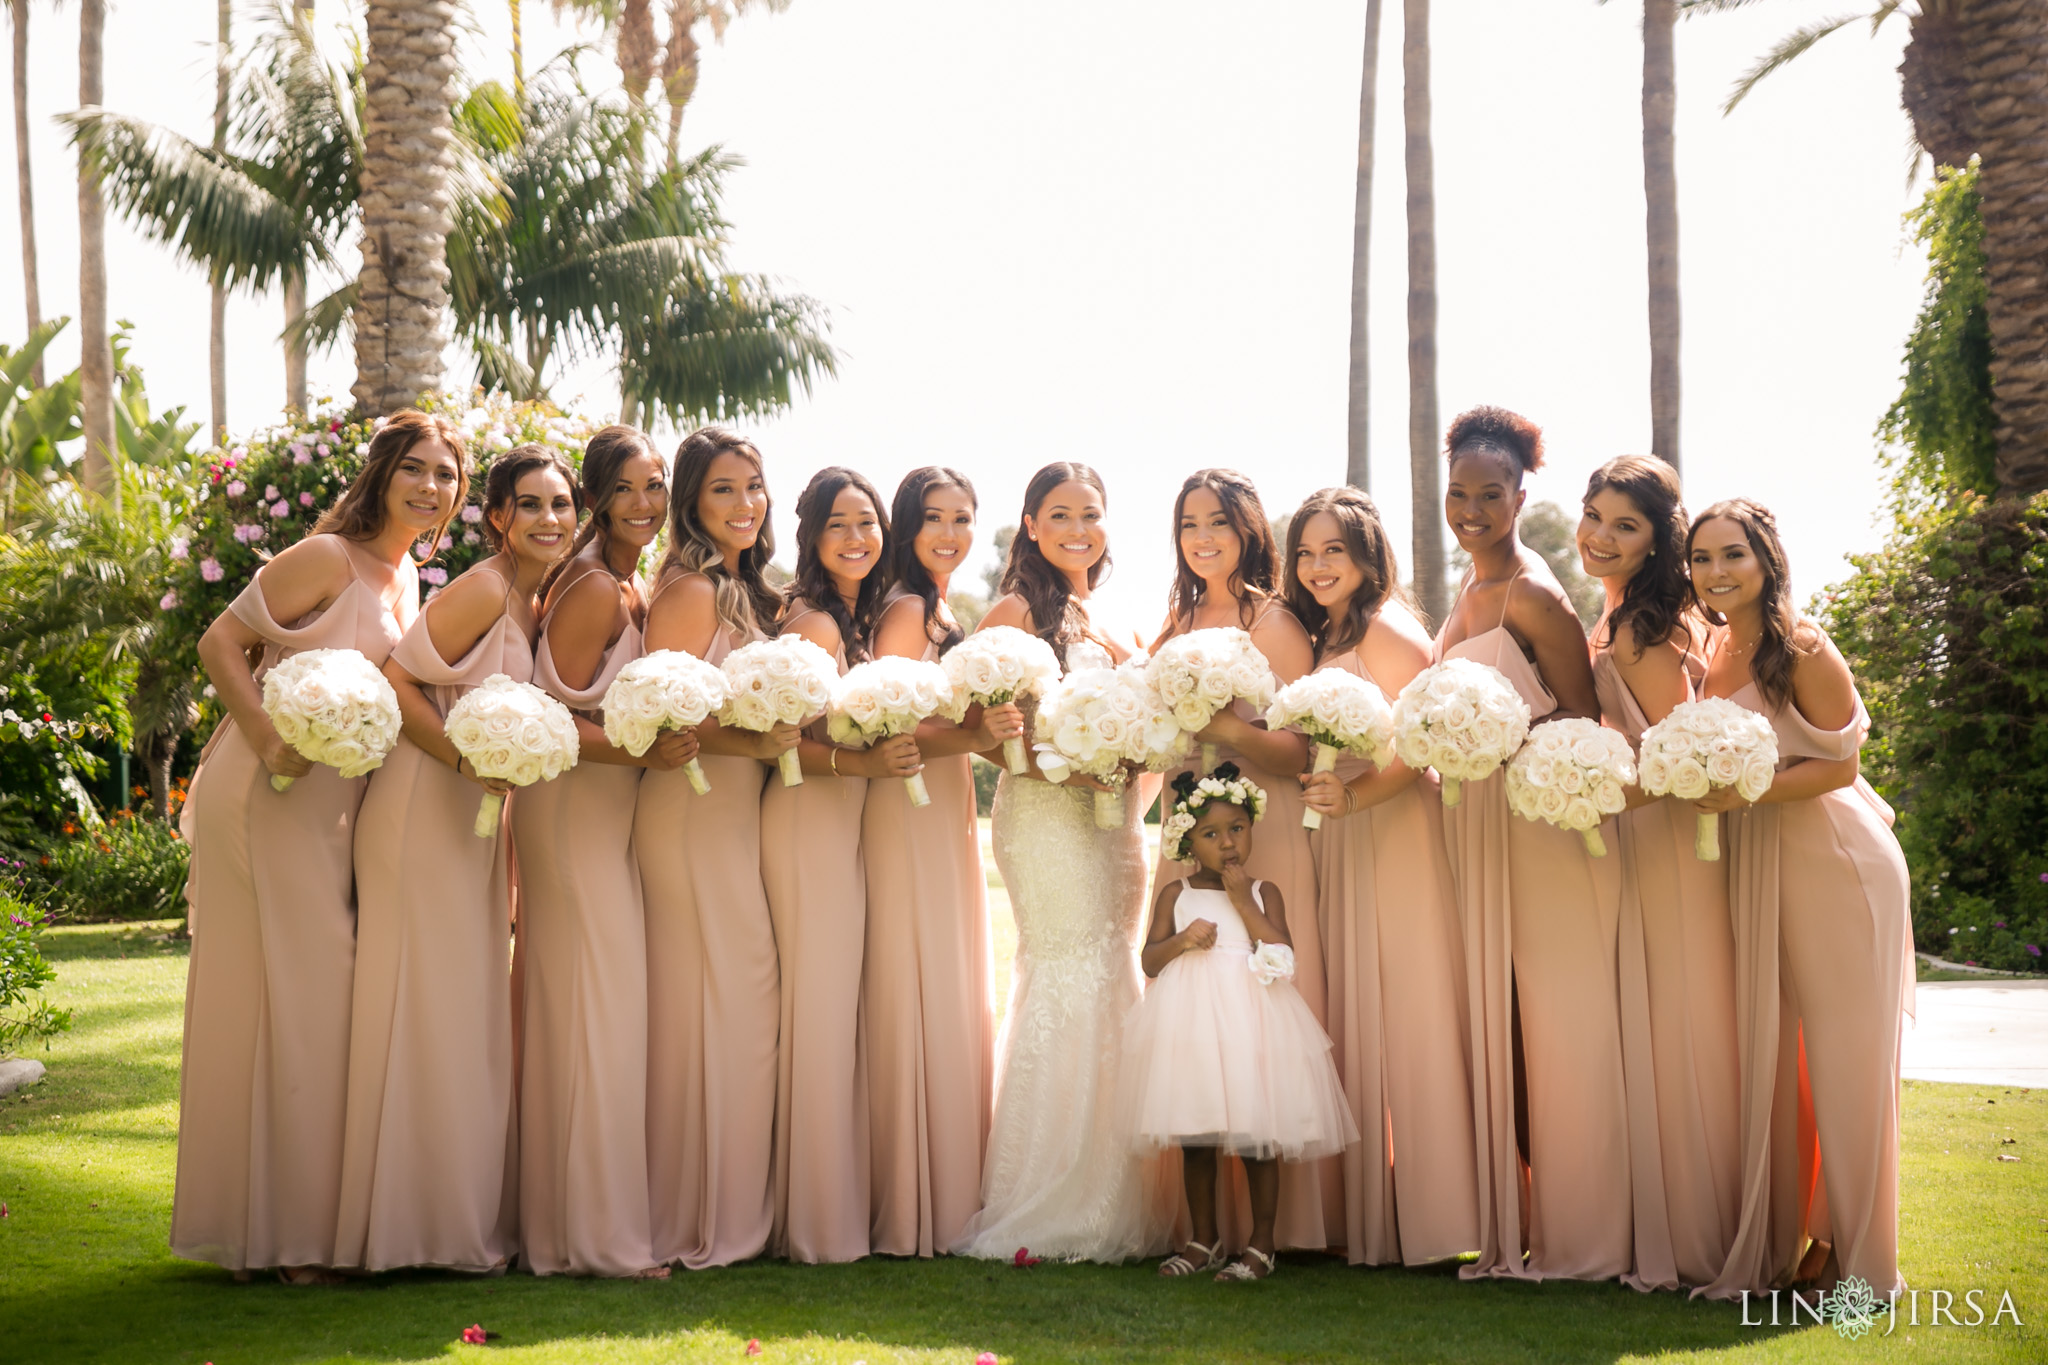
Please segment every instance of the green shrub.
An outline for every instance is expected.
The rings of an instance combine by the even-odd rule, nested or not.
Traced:
[[[124,920],[178,918],[185,914],[184,891],[191,849],[173,826],[161,820],[134,816],[126,811],[117,813],[98,830],[74,830],[70,836],[52,844],[32,867],[42,888],[40,898],[54,917],[71,920]]]
[[[0,678],[0,854],[17,859],[30,857],[67,822],[97,820],[86,787],[102,778],[106,763],[88,745],[109,732],[97,719],[66,719],[32,672]]]
[[[44,923],[44,911],[0,890],[0,984],[0,1057],[6,1056],[25,1043],[44,1042],[71,1027],[71,1011],[55,1009],[39,996],[43,989],[56,975],[41,953],[39,939]]]

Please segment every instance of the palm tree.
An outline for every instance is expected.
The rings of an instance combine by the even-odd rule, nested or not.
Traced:
[[[669,33],[663,56],[662,76],[669,112],[666,146],[668,163],[672,166],[677,163],[680,127],[684,109],[695,92],[699,74],[699,44],[693,31],[700,21],[709,23],[715,41],[721,41],[729,23],[752,8],[778,12],[786,9],[790,0],[669,0],[667,13]],[[1376,9],[1379,0],[1370,0]]]
[[[1643,21],[1644,58],[1642,100],[1644,181],[1646,194],[1652,453],[1680,470],[1680,403],[1681,399],[1679,247],[1675,161],[1675,73],[1674,40],[1677,0],[1644,0]]]
[[[210,342],[211,436],[216,443],[225,444],[227,427],[226,340],[225,320],[227,289],[217,275],[211,282]],[[229,59],[231,31],[232,0],[217,0],[216,99],[212,148],[217,153],[224,152],[228,133],[231,83]]]
[[[2048,291],[2042,288],[2041,242],[2048,240],[2048,134],[2048,6],[2037,0],[1881,0],[1865,13],[1841,15],[1796,29],[1762,57],[1737,83],[1723,109],[1731,112],[1758,82],[1832,33],[1861,20],[1874,30],[1898,13],[1906,17],[1911,35],[1900,68],[1902,100],[1920,147],[1940,166],[1963,168],[1974,155],[1980,163],[1977,183],[1984,233],[1994,410],[1997,422],[1996,471],[2001,494],[2025,496],[2048,488]],[[1686,12],[1736,9],[1751,0],[1680,0]]]
[[[85,440],[83,467],[88,485],[119,503],[121,490],[115,475],[115,444],[112,359],[107,328],[107,284],[105,250],[105,210],[96,173],[81,154],[78,176],[81,360],[81,423]],[[80,0],[79,97],[81,111],[99,107],[103,98],[103,43],[106,9],[105,0]]]
[[[29,135],[28,90],[29,0],[9,0],[13,46],[13,100],[26,319],[28,332],[33,335],[42,325],[40,303]],[[31,377],[33,387],[42,388],[43,372],[39,357],[34,365]]]
[[[1429,0],[1404,0],[1403,55],[1408,278],[1409,440],[1414,588],[1431,622],[1440,623],[1448,613],[1438,448],[1439,426],[1437,382],[1437,303],[1430,89]]]
[[[1347,458],[1347,483],[1364,491],[1370,489],[1369,436],[1369,332],[1368,321],[1370,228],[1376,110],[1376,88],[1381,0],[1367,0],[1360,100],[1359,139],[1354,205]]]

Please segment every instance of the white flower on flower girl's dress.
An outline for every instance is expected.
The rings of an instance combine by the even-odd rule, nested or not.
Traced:
[[[1293,981],[1295,974],[1295,959],[1292,949],[1287,944],[1262,942],[1248,959],[1249,970],[1261,985],[1269,986],[1275,983]]]

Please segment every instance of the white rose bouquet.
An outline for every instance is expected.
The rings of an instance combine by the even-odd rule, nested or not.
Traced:
[[[1442,779],[1442,805],[1454,808],[1461,798],[1461,782],[1486,779],[1522,746],[1529,730],[1530,711],[1505,675],[1491,666],[1465,659],[1450,659],[1422,671],[1402,690],[1394,706],[1395,748],[1398,756],[1412,768],[1433,767]]]
[[[1277,683],[1269,664],[1245,630],[1225,627],[1189,631],[1162,644],[1146,666],[1146,677],[1183,729],[1193,734],[1207,727],[1217,712],[1241,697],[1262,713],[1272,704]],[[1204,773],[1216,768],[1215,745],[1203,743],[1200,764]]]
[[[936,714],[956,719],[965,709],[956,705],[955,689],[941,665],[900,657],[885,657],[855,666],[836,682],[828,714],[828,734],[836,742],[865,748],[878,739],[913,732],[921,721]],[[913,807],[925,807],[931,802],[922,774],[913,774],[903,779]]]
[[[1321,773],[1333,770],[1340,755],[1347,754],[1384,766],[1393,755],[1394,715],[1382,691],[1371,682],[1340,668],[1327,668],[1308,674],[1281,688],[1265,716],[1269,729],[1294,728],[1315,743],[1313,772]],[[1315,810],[1304,811],[1302,826],[1312,830],[1320,828],[1323,816]]]
[[[359,777],[377,768],[395,745],[402,725],[396,694],[379,669],[355,649],[316,649],[293,654],[268,671],[262,685],[262,706],[282,738],[305,758],[337,768],[347,778]],[[293,778],[272,774],[269,785],[281,794],[292,786]]]
[[[1124,816],[1121,788],[1127,778],[1127,764],[1158,770],[1173,766],[1186,752],[1186,734],[1135,662],[1116,669],[1079,669],[1048,689],[1039,706],[1035,729],[1042,773],[1051,781],[1063,781],[1071,769],[1117,788],[1095,793],[1095,822],[1105,830],[1122,827]]]
[[[681,650],[656,650],[624,664],[608,688],[602,703],[605,736],[611,743],[637,757],[643,756],[663,730],[692,729],[723,707],[732,690],[723,671]],[[710,787],[700,763],[694,757],[684,766],[684,773],[697,795],[708,794]]]
[[[515,681],[505,674],[495,674],[454,703],[443,726],[451,742],[480,777],[526,786],[555,778],[576,765],[581,744],[573,715],[563,703],[531,683]],[[478,837],[492,838],[498,830],[504,795],[486,791],[473,828]]]
[[[1624,736],[1589,719],[1575,718],[1542,723],[1531,730],[1526,743],[1508,763],[1505,787],[1510,809],[1519,816],[1579,832],[1590,856],[1601,857],[1607,852],[1598,827],[1606,816],[1622,813],[1626,806],[1625,788],[1637,779],[1634,755]]]
[[[1735,786],[1745,799],[1754,802],[1767,792],[1773,781],[1779,753],[1775,733],[1767,718],[1728,699],[1714,698],[1680,703],[1660,722],[1646,730],[1641,740],[1639,765],[1643,790],[1653,795],[1671,795],[1687,801],[1700,800],[1713,788]],[[1699,815],[1694,852],[1701,861],[1719,860],[1718,816]]]
[[[968,705],[998,705],[1041,696],[1059,677],[1059,663],[1050,645],[1037,636],[1014,627],[996,626],[972,634],[945,654],[940,663],[955,692],[962,715]],[[1004,742],[1007,771],[1018,776],[1029,771],[1029,759],[1022,736]]]
[[[839,676],[837,664],[829,653],[799,636],[791,635],[744,645],[727,656],[722,667],[732,691],[719,713],[720,724],[764,732],[780,724],[803,724],[826,711]],[[796,749],[783,752],[778,764],[784,786],[801,785],[803,778]]]

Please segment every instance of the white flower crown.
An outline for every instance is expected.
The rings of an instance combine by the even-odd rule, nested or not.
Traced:
[[[1249,811],[1255,821],[1264,816],[1268,796],[1264,790],[1241,775],[1226,779],[1212,775],[1200,779],[1190,793],[1176,801],[1162,827],[1162,844],[1169,859],[1183,863],[1192,861],[1186,842],[1200,814],[1212,801],[1221,800]]]

